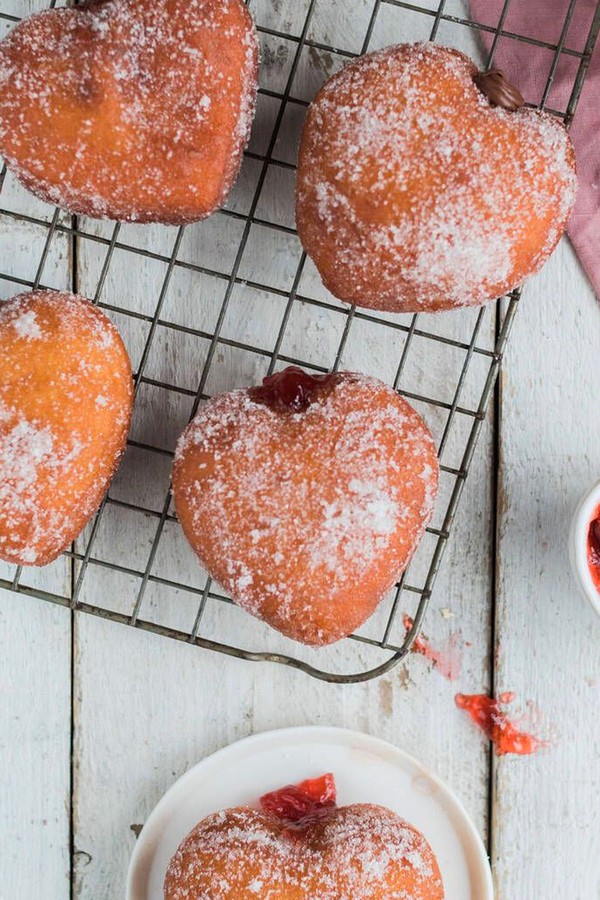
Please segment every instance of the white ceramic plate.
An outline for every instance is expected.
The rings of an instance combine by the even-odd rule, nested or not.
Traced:
[[[335,774],[339,806],[362,801],[381,804],[395,811],[422,832],[431,845],[439,863],[448,900],[493,900],[493,886],[485,849],[462,805],[446,786],[411,757],[390,744],[367,735],[342,729],[322,727],[300,727],[262,733],[233,744],[209,757],[187,772],[162,798],[143,828],[130,863],[126,900],[164,900],[163,883],[169,860],[183,839],[200,820],[214,811],[238,805],[255,805],[260,794],[328,772]]]

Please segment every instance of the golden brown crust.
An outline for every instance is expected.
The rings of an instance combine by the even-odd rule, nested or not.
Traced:
[[[212,399],[202,408],[179,442],[173,470],[173,489],[177,513],[186,536],[205,567],[239,605],[293,639],[312,645],[330,644],[353,631],[368,618],[405,569],[431,515],[437,487],[438,465],[432,437],[420,417],[396,392],[379,381],[352,373],[340,373],[304,412],[275,409],[252,399],[252,391],[237,391]]]
[[[251,17],[242,0],[103,0],[74,8],[43,11],[21,22],[0,45],[0,151],[14,173],[35,195],[80,214],[127,221],[179,224],[202,219],[223,204],[237,174],[253,116],[257,77],[257,40]]]
[[[23,565],[46,565],[57,557],[75,539],[102,500],[125,448],[133,400],[131,370],[127,353],[117,330],[102,312],[84,299],[71,294],[41,291],[21,295],[0,305],[0,559]]]
[[[405,44],[374,53],[351,63],[325,83],[309,110],[300,146],[297,189],[297,226],[302,243],[319,270],[325,286],[340,299],[368,307],[398,312],[433,311],[483,303],[509,291],[542,266],[562,235],[576,195],[575,153],[566,130],[554,116],[526,108],[510,111],[493,106],[472,81],[477,70],[472,61],[458,51],[431,44]]]
[[[165,900],[305,900],[338,900],[345,897],[354,900],[444,900],[444,890],[438,865],[430,846],[419,832],[390,810],[369,804],[358,804],[342,808],[298,832],[287,832],[284,826],[269,816],[247,807],[213,814],[198,824],[183,842],[170,862],[164,886]]]

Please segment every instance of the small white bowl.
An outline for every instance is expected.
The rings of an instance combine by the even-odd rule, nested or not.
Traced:
[[[572,569],[581,591],[598,615],[600,615],[600,593],[594,583],[588,564],[587,550],[589,527],[596,510],[600,505],[600,481],[591,488],[582,499],[577,508],[572,521],[569,539],[569,550]]]

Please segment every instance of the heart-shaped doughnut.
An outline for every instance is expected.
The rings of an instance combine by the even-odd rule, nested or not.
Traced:
[[[130,363],[122,341],[115,327],[100,310],[84,299],[71,294],[37,290],[0,304],[0,559],[24,565],[45,565],[57,557],[75,539],[102,500],[124,449],[129,427],[133,395]]]
[[[431,515],[437,487],[438,465],[433,439],[421,418],[396,392],[377,380],[349,372],[313,377],[294,367],[266,379],[262,387],[236,391],[211,399],[201,409],[178,443],[173,472],[173,488],[177,513],[187,537],[207,570],[231,595],[238,604],[288,636],[307,644],[324,645],[348,635],[368,618],[405,569]]]
[[[298,822],[294,814],[290,820],[277,813],[240,808],[215,813],[199,823],[183,842],[169,864],[164,890],[165,900],[281,900],[445,900],[442,880],[435,856],[423,835],[389,809],[371,804],[357,804],[340,808],[329,804]],[[283,788],[282,794],[292,795],[302,805],[302,787]]]
[[[21,22],[0,45],[0,153],[23,184],[43,199],[80,214],[125,221],[181,223],[202,219],[222,205],[238,171],[253,116],[257,74],[257,41],[251,17],[242,0],[88,0],[76,7],[42,11]]]
[[[353,61],[325,83],[309,110],[300,144],[297,193],[297,225],[302,244],[317,266],[326,287],[340,299],[367,307],[398,312],[425,312],[479,304],[508,292],[541,267],[561,237],[576,197],[575,155],[565,127],[555,116],[524,107],[522,96],[497,73],[481,74],[471,60],[458,51],[431,44],[405,44],[376,52]]]

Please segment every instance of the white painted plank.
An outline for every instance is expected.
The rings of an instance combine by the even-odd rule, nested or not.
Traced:
[[[2,698],[0,705],[0,838],[2,849],[0,856],[0,897],[7,898],[38,898],[43,879],[44,896],[52,900],[67,900],[70,894],[69,822],[70,792],[70,613],[44,602],[0,591],[0,691]]]
[[[502,399],[501,509],[497,624],[498,658],[497,690],[516,690],[522,709],[529,700],[540,710],[539,731],[550,739],[550,747],[529,759],[504,758],[496,764],[494,816],[494,857],[499,900],[536,897],[587,900],[600,896],[600,720],[596,712],[600,698],[600,623],[578,592],[569,568],[567,540],[570,518],[580,496],[600,475],[600,422],[595,388],[600,351],[600,309],[566,241],[538,278],[528,288],[517,319],[505,369]]]
[[[2,699],[0,706],[0,847],[0,897],[32,898],[39,895],[42,872],[44,894],[53,900],[66,900],[70,895],[70,753],[71,731],[71,617],[68,611],[27,597],[0,591],[0,688]],[[0,214],[0,272],[9,277],[0,279],[0,299],[6,299],[27,289],[18,280],[33,281],[39,274],[43,285],[64,290],[70,287],[70,258],[67,237],[58,233],[54,235],[43,272],[37,273],[47,236],[46,226],[20,222],[5,214]],[[31,196],[9,174],[0,195],[1,208],[50,222],[54,210]],[[62,559],[42,570],[30,569],[23,572],[19,583],[68,597],[70,589],[70,562]],[[47,4],[20,0],[0,0],[0,13],[22,16]],[[16,567],[0,563],[0,578],[12,580]],[[0,20],[0,32],[3,36],[12,25],[6,20]]]
[[[76,625],[75,794],[76,897],[80,900],[108,900],[122,895],[128,858],[134,843],[134,831],[175,778],[208,752],[254,731],[289,725],[322,723],[361,728],[389,739],[418,756],[456,787],[484,836],[487,829],[488,756],[485,748],[454,713],[453,692],[488,685],[491,562],[490,427],[485,432],[425,630],[435,643],[446,639],[450,631],[460,630],[462,641],[470,643],[461,680],[452,686],[417,657],[378,682],[348,687],[331,686],[277,666],[248,664],[80,616]],[[299,284],[302,296],[333,301],[332,311],[296,303],[283,339],[282,352],[318,366],[331,364],[346,321],[338,303],[327,296],[309,263]],[[221,334],[265,350],[273,349],[285,309],[286,298],[242,284],[235,286]],[[176,267],[161,319],[210,332],[214,326],[227,280]],[[157,517],[108,507],[94,547],[94,556],[143,572],[157,524]],[[239,273],[244,278],[255,278],[274,288],[290,290],[300,253],[296,238],[254,225]],[[207,350],[206,339],[159,327],[145,374],[187,389],[195,389]],[[132,434],[136,440],[170,450],[191,408],[192,398],[148,385],[141,388]],[[101,301],[140,310],[150,315],[166,266],[120,254],[111,264]],[[160,512],[168,480],[168,458],[132,449],[110,495]],[[187,231],[180,258],[229,275],[243,225],[220,215]],[[342,363],[393,380],[403,344],[382,326],[353,324]],[[209,601],[200,634],[256,649],[293,648],[240,610]],[[451,400],[459,359],[454,351],[426,341],[406,372],[406,385]],[[167,522],[151,573],[201,590],[205,580],[176,523]],[[206,389],[212,393],[255,382],[267,371],[269,357],[220,344]],[[141,617],[189,630],[199,597],[150,581],[140,613]],[[81,598],[130,613],[140,581],[137,575],[117,574],[91,566]],[[261,218],[287,225],[292,222],[292,181],[284,170],[272,168],[265,182],[256,214]],[[350,4],[345,0],[331,19],[323,3],[315,20],[315,38],[325,29],[337,46],[355,47],[366,29],[368,15],[348,29]],[[292,95],[307,100],[339,61],[304,49]],[[281,92],[291,65],[294,42],[272,40],[264,57],[262,83]],[[259,20],[297,35],[302,19],[298,3],[254,3]],[[93,293],[105,249],[85,240],[79,247],[81,289]],[[170,254],[174,230],[124,229],[119,238]],[[385,23],[373,32],[376,40],[410,38],[416,17],[394,15],[382,4]],[[260,164],[247,160],[230,207],[248,212]],[[335,665],[347,672],[374,665],[374,652],[347,644],[335,652]],[[251,147],[265,152],[278,103],[264,98]],[[285,119],[276,150],[277,158],[293,160],[295,135],[305,110],[297,105],[293,119]],[[464,339],[474,314],[422,321],[437,332]],[[137,366],[147,328],[132,318],[117,318]],[[445,416],[431,409],[423,410],[439,437]],[[324,665],[325,653],[293,647],[302,657]],[[492,341],[491,318],[482,334],[482,343]],[[86,228],[108,235],[107,226],[85,223]],[[476,400],[472,382],[464,402]],[[452,610],[452,620],[440,615],[441,608]],[[457,454],[459,442],[456,437],[448,452]]]
[[[35,897],[39,888],[39,872],[43,871],[49,897],[58,900],[69,897],[69,870],[71,694],[71,618],[68,611],[24,596],[0,591],[0,680],[2,699],[0,706],[0,795],[0,830],[2,849],[0,857],[0,897]],[[33,569],[23,570],[20,584],[68,597],[70,589],[70,566],[68,560],[60,559],[43,570]],[[0,562],[0,578],[11,581],[16,571],[15,567]],[[0,229],[1,239],[6,240],[6,230]],[[36,859],[36,866],[30,866],[27,859]]]
[[[416,658],[379,681],[344,687],[317,682],[302,674],[267,664],[246,663],[83,617],[77,623],[75,787],[76,894],[82,900],[104,900],[122,895],[128,859],[134,844],[133,826],[141,825],[162,794],[181,773],[213,750],[245,735],[262,730],[296,724],[326,724],[357,728],[387,739],[411,752],[446,779],[461,796],[482,834],[486,835],[487,815],[488,754],[486,748],[453,711],[454,691],[487,684],[488,677],[489,589],[489,544],[479,536],[489,520],[489,478],[483,448],[457,524],[457,530],[426,629],[436,641],[449,629],[459,628],[463,639],[472,643],[461,679],[455,687],[430,670],[424,660]],[[438,613],[440,605],[450,608],[456,618],[448,621]],[[158,603],[178,603],[177,596],[163,594]],[[254,623],[244,617],[245,631],[253,631]],[[470,563],[468,576],[464,575],[465,552]]]

